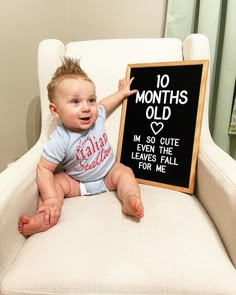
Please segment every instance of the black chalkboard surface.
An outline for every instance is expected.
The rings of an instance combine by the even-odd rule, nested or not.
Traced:
[[[208,60],[202,60],[198,61],[189,61],[147,64],[131,64],[127,66],[127,78],[135,77],[132,84],[132,89],[137,89],[139,92],[131,96],[123,101],[120,130],[117,154],[117,160],[133,169],[136,179],[141,183],[164,187],[184,192],[190,193],[194,193],[195,176],[200,134],[204,98],[208,66]]]

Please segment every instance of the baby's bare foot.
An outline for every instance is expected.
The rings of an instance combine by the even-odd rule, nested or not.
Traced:
[[[29,236],[36,233],[48,230],[48,229],[53,226],[49,224],[47,225],[45,225],[44,220],[44,213],[42,212],[43,213],[39,213],[32,216],[21,216],[18,223],[18,228],[20,233],[26,236]]]
[[[134,216],[132,217],[142,218],[144,215],[144,208],[141,199],[138,197],[132,196],[130,197],[129,197],[125,200],[123,202],[122,212],[127,215]]]

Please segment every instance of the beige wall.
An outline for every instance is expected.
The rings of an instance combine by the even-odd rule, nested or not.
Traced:
[[[0,154],[0,171],[4,170],[8,164],[20,157],[35,144],[39,136],[40,130],[40,115],[39,94],[37,76],[37,49],[40,41],[49,38],[56,38],[66,42],[80,40],[114,38],[159,37],[163,36],[164,23],[165,19],[166,0],[33,0],[0,0],[0,63],[1,67],[0,76],[0,139],[1,143]]]

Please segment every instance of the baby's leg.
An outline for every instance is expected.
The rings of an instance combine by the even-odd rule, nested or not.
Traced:
[[[122,203],[122,210],[125,214],[139,218],[142,218],[144,215],[144,210],[141,198],[141,195],[139,187],[132,170],[128,167],[120,163],[115,163],[115,164],[105,177],[105,183],[109,191],[110,190],[117,190],[118,197]]]
[[[57,220],[50,220],[50,222],[49,223],[45,223],[45,212],[41,212],[39,213],[35,213],[34,215],[30,216],[26,216],[24,215],[20,217],[18,224],[18,228],[20,233],[26,236],[28,236],[38,232],[46,231],[57,223]],[[57,195],[58,199],[60,202],[62,207],[64,201],[64,197],[72,197],[79,196],[80,194],[80,189],[79,182],[73,179],[64,173],[60,173],[55,175],[55,183],[57,191]],[[43,202],[42,201],[40,197],[38,203],[38,208],[40,208]]]

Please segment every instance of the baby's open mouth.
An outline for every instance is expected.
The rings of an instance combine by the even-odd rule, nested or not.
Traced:
[[[80,119],[83,121],[87,121],[91,118],[89,117],[85,117]]]

